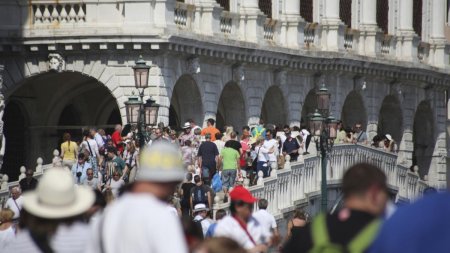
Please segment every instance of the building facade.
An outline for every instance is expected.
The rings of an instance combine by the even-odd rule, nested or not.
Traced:
[[[331,110],[334,116],[343,120],[346,127],[361,122],[371,138],[377,134],[391,134],[399,145],[400,162],[406,166],[418,165],[421,176],[437,187],[445,188],[447,178],[447,92],[450,86],[449,57],[446,37],[447,2],[443,0],[385,0],[369,1],[347,0],[229,0],[185,0],[101,0],[9,0],[0,2],[0,56],[3,102],[3,172],[16,176],[21,165],[31,165],[39,155],[49,162],[53,150],[61,143],[62,133],[69,131],[76,136],[82,127],[94,126],[110,128],[117,123],[126,123],[124,102],[135,92],[132,65],[141,54],[151,67],[149,85],[145,95],[153,97],[161,106],[158,119],[167,125],[178,126],[191,117],[201,126],[206,118],[216,118],[218,126],[231,125],[238,129],[245,125],[255,125],[261,117],[266,122],[280,125],[287,124],[300,126],[316,106],[315,89],[325,83],[331,92]]]

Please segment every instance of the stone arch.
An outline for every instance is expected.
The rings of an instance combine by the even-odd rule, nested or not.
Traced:
[[[61,137],[64,132],[70,132],[74,139],[81,139],[81,129],[92,126],[96,126],[104,128],[108,127],[108,117],[112,110],[120,113],[120,108],[117,101],[120,97],[116,98],[111,91],[109,87],[93,77],[85,75],[79,72],[64,71],[62,72],[45,72],[27,77],[6,90],[6,95],[7,105],[14,100],[19,101],[23,106],[23,111],[29,115],[29,127],[28,134],[29,136],[22,145],[26,146],[29,150],[26,155],[26,158],[22,165],[31,166],[35,166],[35,161],[37,157],[43,157],[45,162],[51,161],[52,153],[53,149],[58,148],[61,142]],[[14,177],[16,172],[18,173],[18,168],[13,168],[12,176]],[[105,110],[105,104],[110,106],[109,110]],[[4,125],[8,125],[10,120],[6,120]]]
[[[389,95],[384,98],[380,109],[378,122],[378,126],[377,133],[381,135],[390,134],[396,142],[396,143],[400,143],[402,138],[403,130],[403,118],[401,106],[400,102],[396,96],[392,95]]]
[[[189,119],[193,119],[198,125],[202,125],[204,111],[203,110],[202,96],[195,80],[192,76],[186,74],[181,76],[176,82],[171,95],[169,113],[169,123],[172,127],[179,128],[185,121]]]
[[[310,115],[315,112],[315,110],[317,107],[317,102],[316,91],[315,89],[311,89],[306,96],[303,102],[303,104],[301,114],[301,125],[304,126],[309,127],[309,123],[308,125],[309,119],[309,115]]]
[[[422,101],[418,106],[416,112],[414,116],[413,135],[413,164],[418,165],[421,178],[428,174],[431,163],[436,140],[435,135],[435,124],[433,111],[431,106],[430,101]]]
[[[239,131],[242,126],[246,125],[246,107],[244,98],[241,90],[239,86],[234,82],[228,82],[224,87],[221,93],[219,100],[217,109],[216,122],[216,127],[221,130],[225,125],[229,125],[233,126],[235,130]]]
[[[344,127],[353,127],[357,123],[361,123],[364,129],[367,127],[367,114],[364,102],[362,97],[360,93],[356,91],[351,91],[347,96],[344,103],[341,115],[341,119],[343,123]]]
[[[281,126],[287,123],[287,115],[286,104],[284,96],[282,90],[277,86],[271,86],[266,92],[263,101],[261,110],[261,114],[260,118],[264,120],[264,123],[270,124],[281,125]]]

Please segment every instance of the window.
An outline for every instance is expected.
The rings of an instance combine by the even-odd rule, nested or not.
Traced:
[[[225,11],[230,11],[230,5],[229,0],[216,0],[217,3],[223,8],[224,8]]]
[[[312,23],[313,21],[313,0],[301,0],[300,3],[300,14],[306,22]]]
[[[380,27],[384,32],[386,35],[388,32],[388,20],[389,4],[389,0],[377,0],[376,20],[377,22],[378,27]]]
[[[272,18],[272,4],[271,0],[259,0],[259,7],[262,12],[269,18]]]
[[[339,14],[340,18],[344,24],[351,28],[352,8],[352,0],[340,0],[340,9]]]
[[[414,0],[413,3],[413,28],[417,35],[421,37],[422,27],[422,7],[423,5],[422,0]]]

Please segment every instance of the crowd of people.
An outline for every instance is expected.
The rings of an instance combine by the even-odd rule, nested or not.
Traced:
[[[0,252],[189,252],[202,253],[279,251],[284,252],[324,252],[328,249],[339,249],[333,252],[368,252],[373,242],[373,252],[389,252],[382,242],[389,239],[390,230],[380,229],[382,220],[388,217],[386,213],[389,197],[386,177],[380,169],[368,164],[357,164],[348,169],[343,177],[342,190],[344,198],[343,208],[333,213],[319,215],[311,220],[308,214],[301,209],[295,209],[287,222],[287,231],[280,231],[274,216],[267,211],[269,204],[267,200],[255,198],[244,186],[244,179],[254,182],[258,175],[269,177],[271,170],[279,168],[287,154],[293,162],[297,160],[300,154],[307,154],[311,135],[307,129],[264,126],[262,122],[254,128],[244,126],[240,135],[229,125],[223,132],[217,130],[214,119],[208,119],[206,128],[202,129],[191,120],[184,123],[181,134],[167,128],[159,127],[151,131],[144,147],[140,147],[133,133],[124,131],[119,124],[112,135],[108,136],[101,130],[91,129],[83,132],[83,140],[76,144],[67,132],[61,144],[61,167],[47,170],[38,183],[33,177],[33,170],[26,170],[26,177],[20,180],[19,187],[11,188],[11,196],[0,211]],[[339,127],[337,142],[368,143],[367,134],[361,130],[361,125],[357,124],[351,137]],[[223,195],[222,201],[229,204],[229,209],[213,210],[216,195]]]

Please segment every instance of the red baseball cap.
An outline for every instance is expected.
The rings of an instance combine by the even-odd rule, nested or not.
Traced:
[[[252,204],[259,200],[258,199],[252,196],[252,195],[247,189],[242,186],[237,186],[229,193],[231,201],[243,201],[243,202]]]

